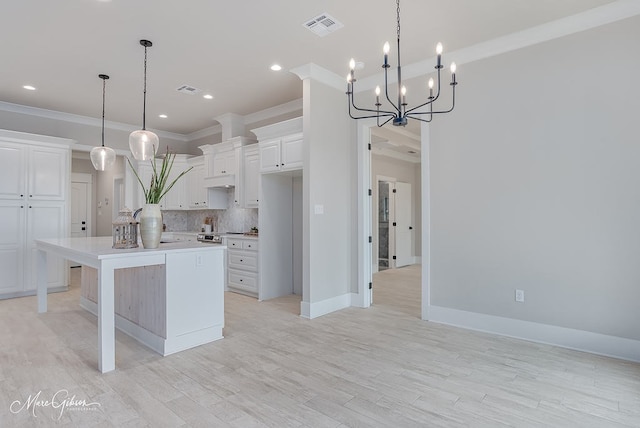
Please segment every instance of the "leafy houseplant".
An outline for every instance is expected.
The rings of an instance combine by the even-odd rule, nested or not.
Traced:
[[[143,190],[145,198],[145,202],[148,204],[159,204],[164,195],[174,186],[177,181],[190,171],[194,167],[191,167],[184,171],[171,182],[167,184],[168,178],[174,162],[176,154],[170,152],[167,146],[167,151],[162,161],[159,171],[154,158],[151,159],[152,173],[151,181],[148,188],[146,188],[140,177],[128,158],[127,160]]]
[[[140,217],[140,234],[144,248],[158,248],[162,233],[163,227],[162,214],[159,204],[164,195],[174,186],[176,182],[192,169],[192,167],[182,172],[172,181],[168,184],[168,180],[175,158],[175,153],[171,153],[168,148],[159,170],[156,164],[155,159],[151,158],[152,174],[148,189],[144,184],[136,170],[128,159],[129,164],[140,184],[144,193],[146,205],[143,208]]]

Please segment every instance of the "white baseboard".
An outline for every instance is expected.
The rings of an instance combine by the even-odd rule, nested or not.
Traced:
[[[413,264],[422,264],[422,257],[420,256],[414,256],[413,259]]]
[[[436,306],[428,306],[428,320],[434,322],[520,339],[562,347],[636,362],[640,362],[640,341],[574,329],[520,320]]]
[[[346,308],[351,306],[351,293],[348,293],[318,302],[312,303],[301,301],[301,317],[311,319],[339,310]]]

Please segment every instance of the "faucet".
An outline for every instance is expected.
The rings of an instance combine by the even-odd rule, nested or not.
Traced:
[[[137,216],[139,215],[142,210],[142,208],[140,208],[136,210],[133,215],[133,218],[137,220]]]

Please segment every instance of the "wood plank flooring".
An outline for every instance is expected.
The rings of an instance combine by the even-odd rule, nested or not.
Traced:
[[[420,321],[420,267],[414,266],[375,274],[374,306],[368,309],[351,308],[313,320],[299,318],[299,297],[293,296],[263,302],[233,293],[226,293],[226,325],[223,340],[163,358],[123,334],[116,333],[116,371],[102,375],[97,370],[97,320],[79,307],[78,269],[74,269],[71,291],[50,295],[48,314],[37,314],[35,297],[0,301],[0,427],[64,426],[75,427],[480,427],[640,427],[640,365],[604,357]],[[12,414],[11,403],[40,393],[40,400],[49,399],[62,388],[77,399],[101,404],[88,410],[72,405],[62,411],[45,405]]]

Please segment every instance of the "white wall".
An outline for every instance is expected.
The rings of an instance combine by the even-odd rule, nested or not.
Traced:
[[[350,139],[351,125],[347,114],[343,92],[309,77],[303,81],[304,106],[303,125],[306,150],[303,184],[303,210],[304,214],[303,231],[304,237],[303,244],[304,262],[302,315],[306,315],[305,307],[315,313],[314,306],[333,310],[341,308],[336,302],[351,293],[352,267],[352,238],[351,234],[352,178],[353,174],[350,168],[352,161],[353,143]],[[323,209],[322,215],[314,213],[317,206]]]
[[[640,110],[639,56],[640,18],[636,17],[460,67],[457,106],[453,113],[439,117],[431,124],[431,303],[436,306],[640,340],[640,285],[640,148],[637,123]],[[525,290],[525,303],[514,302],[515,288]]]

